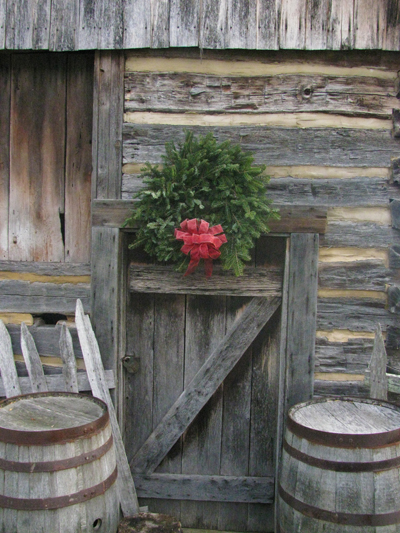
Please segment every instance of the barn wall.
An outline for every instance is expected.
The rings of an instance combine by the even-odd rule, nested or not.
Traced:
[[[87,310],[90,304],[90,268],[91,202],[93,79],[94,54],[3,53],[0,57],[0,128],[1,134],[0,157],[0,316],[6,323],[17,324],[24,320],[28,325],[41,316],[41,322],[55,319],[48,316],[56,314],[67,315],[74,314],[76,298],[81,298]]]
[[[140,167],[145,161],[160,162],[166,141],[183,139],[186,128],[202,135],[211,130],[220,140],[231,139],[254,153],[255,162],[267,165],[266,173],[271,177],[269,190],[276,206],[285,209],[327,209],[327,224],[320,236],[318,315],[316,353],[316,394],[333,393],[363,393],[362,378],[371,354],[375,326],[380,323],[387,337],[391,363],[398,366],[398,316],[395,304],[388,304],[388,287],[394,287],[398,281],[397,249],[399,236],[391,215],[399,199],[398,183],[393,179],[394,159],[400,157],[400,139],[394,135],[393,109],[398,109],[396,56],[385,54],[334,55],[289,53],[276,56],[267,53],[249,57],[232,55],[206,56],[201,60],[190,56],[144,54],[131,52],[127,54],[125,78],[125,112],[124,116],[122,198],[128,201],[140,186]]]

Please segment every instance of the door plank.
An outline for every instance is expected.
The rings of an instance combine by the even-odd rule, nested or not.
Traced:
[[[194,419],[241,357],[280,305],[280,297],[270,299],[254,298],[238,320],[233,325],[218,346],[197,373],[187,388],[180,396],[132,460],[131,465],[132,470],[137,473],[151,473]]]

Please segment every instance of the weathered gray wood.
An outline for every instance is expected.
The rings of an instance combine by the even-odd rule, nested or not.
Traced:
[[[170,29],[169,27],[170,5],[169,0],[160,0],[155,3],[154,7],[151,11],[151,44],[152,48],[169,48]]]
[[[0,259],[8,259],[8,238],[9,192],[10,166],[10,133],[9,129],[10,119],[10,105],[11,83],[11,57],[8,55],[0,55],[0,93],[2,96],[2,111],[0,114],[0,137],[2,140],[0,143],[0,159],[3,163],[0,167],[0,215],[2,222],[0,229]],[[0,16],[2,9],[0,6]],[[6,5],[3,3],[4,9]]]
[[[274,477],[218,476],[193,474],[189,475],[159,474],[155,473],[150,475],[134,475],[135,483],[139,497],[152,498],[156,497],[168,499],[205,501],[216,502],[269,503],[273,502]]]
[[[397,269],[400,268],[400,245],[394,245],[390,247],[389,252],[389,268],[393,269]]]
[[[327,41],[329,37],[329,33],[327,30],[327,24],[328,16],[331,12],[332,6],[329,0],[308,0],[303,8],[306,14],[306,22],[305,20],[306,27],[302,30],[305,34],[305,48],[308,50],[319,50],[327,48]]]
[[[65,380],[62,374],[45,374],[45,378],[48,390],[55,392],[65,392],[66,388]],[[91,392],[91,386],[86,372],[80,372],[77,373],[78,388],[79,392]],[[18,380],[20,388],[20,394],[28,394],[32,392],[31,383],[29,377],[19,376]],[[113,372],[110,370],[105,371],[106,379],[106,383],[109,389],[113,389],[116,385]],[[7,392],[1,377],[0,379],[0,397],[7,397]]]
[[[279,35],[280,36],[279,43],[281,49],[304,49],[306,40],[306,11],[304,3],[300,0],[281,0],[280,4],[281,11]]]
[[[392,109],[399,107],[393,80],[370,77],[352,77],[302,74],[281,74],[265,76],[221,76],[205,74],[160,72],[160,73],[130,72],[125,75],[125,111],[185,112],[212,113],[277,113],[318,112],[344,114],[350,114],[361,117],[368,116],[392,119]],[[247,33],[241,36],[246,39]]]
[[[186,319],[185,332],[185,364],[184,387],[186,388],[207,358],[210,352],[214,350],[226,331],[226,299],[221,296],[187,296],[185,315]],[[213,396],[187,431],[182,444],[182,474],[204,475],[220,473],[221,459],[222,420],[223,410],[223,389],[225,385],[219,387]],[[187,501],[185,497],[181,504],[181,519],[184,525],[197,523],[205,528],[212,529],[218,527],[220,516],[218,503],[214,501]]]
[[[129,0],[124,2],[123,11],[124,23],[123,42],[123,46],[125,49],[146,48],[151,46],[151,10],[149,9],[147,0]]]
[[[2,24],[4,27],[6,38],[6,48],[10,50],[15,49],[30,49],[32,46],[32,22],[31,18],[32,14],[32,0],[20,0],[10,3],[3,3],[8,6],[0,11],[4,17]]]
[[[314,165],[356,167],[389,167],[391,158],[399,154],[399,146],[397,140],[393,139],[389,130],[318,128],[280,128],[260,126],[220,127],[160,125],[140,125],[125,123],[123,127],[124,144],[123,149],[124,163],[160,163],[165,150],[165,142],[170,140],[183,141],[185,130],[204,135],[212,130],[218,141],[230,140],[235,143],[240,143],[243,149],[254,152],[255,163],[274,165]]]
[[[227,29],[229,28],[225,35],[225,48],[229,49],[240,48],[246,48],[253,49],[257,48],[257,7],[258,2],[249,2],[246,0],[237,0],[234,2],[227,2]]]
[[[376,328],[373,350],[369,367],[370,377],[370,397],[382,400],[387,400],[388,386],[386,375],[387,357],[384,341],[379,323]]]
[[[331,342],[324,338],[317,337],[315,351],[315,372],[348,373],[352,373],[359,374],[364,373],[369,363],[372,354],[373,344],[373,339],[361,338],[350,339],[346,342]]]
[[[11,339],[5,326],[2,320],[0,320],[0,365],[1,377],[5,392],[7,398],[20,395],[21,391],[15,366],[11,342]]]
[[[383,332],[390,326],[396,326],[398,322],[398,317],[391,314],[385,307],[385,302],[379,299],[367,298],[319,298],[318,302],[317,325],[317,329],[322,330],[344,329],[345,330],[349,329],[353,331],[366,331],[371,332],[375,331],[376,323],[380,322]]]
[[[341,396],[362,397],[367,398],[369,395],[369,388],[364,381],[355,380],[341,381],[331,380],[333,381],[323,380],[315,380],[314,387],[314,397],[335,396]]]
[[[288,313],[287,336],[286,404],[288,408],[297,403],[309,400],[313,394],[313,381],[317,301],[318,235],[310,234],[292,234],[290,241],[290,268],[288,292]]]
[[[32,49],[39,50],[45,50],[49,48],[50,23],[51,9],[51,0],[41,0],[43,1],[33,3],[32,16]]]
[[[0,311],[5,312],[25,313],[28,312],[37,314],[48,313],[59,313],[73,315],[76,299],[79,298],[84,302],[85,310],[90,310],[90,285],[87,283],[74,284],[70,283],[61,284],[23,281],[13,280],[0,280]]]
[[[400,111],[397,109],[393,109],[392,111],[393,131],[393,135],[395,138],[399,138],[400,136]]]
[[[262,268],[246,267],[243,276],[237,277],[225,271],[216,265],[213,270],[212,283],[206,278],[201,264],[193,275],[184,277],[182,273],[176,272],[173,267],[154,265],[144,266],[131,264],[129,269],[130,275],[129,287],[132,292],[166,293],[214,295],[251,296],[280,296],[282,289],[282,269],[277,267]]]
[[[376,260],[374,261],[360,261],[353,263],[349,262],[337,263],[320,263],[318,271],[319,288],[324,289],[363,290],[376,291],[384,292],[387,285],[393,281],[393,272],[384,266],[381,261]]]
[[[398,231],[388,226],[372,223],[341,221],[328,223],[327,231],[321,237],[321,246],[330,247],[347,247],[370,248],[385,248],[391,246],[396,240]]]
[[[278,298],[267,299],[261,298],[255,298],[249,305],[238,321],[236,321],[225,337],[198,372],[191,382],[146,442],[135,456],[131,462],[131,467],[134,471],[142,473],[149,473],[157,466],[165,455],[213,394],[216,389],[236,363],[261,329],[271,317],[279,306],[280,302]]]
[[[400,311],[400,288],[396,285],[392,285],[387,288],[388,299],[388,306],[391,313],[397,313],[397,315]]]
[[[139,509],[135,488],[131,475],[118,423],[108,387],[107,388],[105,373],[96,337],[92,328],[89,317],[84,315],[84,310],[81,301],[77,299],[76,312],[76,322],[86,368],[92,390],[94,396],[103,400],[108,406],[116,452],[118,469],[118,490],[121,507],[124,516],[130,516],[137,513]]]
[[[77,376],[76,362],[73,349],[72,337],[68,329],[64,323],[61,327],[60,338],[60,352],[63,363],[63,375],[65,380],[67,392],[79,392]]]
[[[257,22],[258,26],[257,31],[257,48],[262,49],[277,50],[279,47],[279,14],[280,2],[277,0],[269,1],[271,0],[258,0],[258,9]]]
[[[189,47],[198,46],[199,42],[200,4],[195,0],[170,0],[170,11],[169,15],[170,19],[170,47]]]
[[[124,56],[119,52],[103,51],[97,52],[95,60],[94,83],[93,130],[93,146],[92,155],[93,163],[92,186],[92,198],[120,198],[122,146],[123,93]]]
[[[392,159],[391,172],[391,177],[393,182],[397,184],[400,182],[400,158],[394,158]]]
[[[226,10],[226,0],[203,0],[202,11],[199,42],[200,40],[200,47],[205,49],[210,48],[219,49],[224,48],[227,23]]]
[[[284,206],[279,209],[281,220],[271,220],[268,225],[271,232],[276,233],[308,232],[323,233],[326,231],[327,215],[327,207],[318,208],[305,206]],[[135,204],[134,200],[96,200],[92,202],[92,226],[118,227],[122,227],[134,208]]]
[[[90,276],[91,270],[90,263],[65,263],[43,262],[0,261],[0,272],[7,272],[30,273],[37,275],[48,276]]]
[[[28,371],[32,389],[32,392],[47,392],[48,389],[39,355],[36,348],[33,338],[26,327],[25,323],[21,323],[21,345],[25,363]]]
[[[393,199],[390,203],[391,218],[392,222],[392,226],[397,229],[400,229],[400,201],[398,200]]]
[[[51,16],[50,27],[49,50],[56,51],[71,51],[79,48],[76,29],[79,25],[79,0],[51,0]]]

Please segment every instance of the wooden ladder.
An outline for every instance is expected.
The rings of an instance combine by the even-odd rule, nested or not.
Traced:
[[[71,335],[65,324],[61,326],[60,343],[60,352],[63,363],[62,375],[49,375],[45,376],[40,358],[33,338],[25,324],[21,324],[21,347],[29,377],[19,377],[17,374],[10,336],[3,322],[0,319],[0,367],[5,396],[9,398],[25,393],[54,391],[78,393],[83,390],[87,390],[87,381],[89,381],[93,396],[99,398],[107,404],[112,428],[118,468],[118,490],[122,513],[125,517],[134,515],[140,512],[135,488],[122,439],[114,407],[110,394],[109,389],[114,387],[114,379],[113,372],[104,370],[99,348],[89,317],[85,315],[81,301],[77,299],[75,319],[79,338],[86,369],[86,373],[77,372],[76,363]]]

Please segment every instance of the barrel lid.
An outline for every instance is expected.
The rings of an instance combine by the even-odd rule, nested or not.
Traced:
[[[107,405],[99,399],[84,395],[72,393],[45,392],[47,393],[35,393],[14,397],[0,402],[0,442],[4,442],[25,445],[44,445],[59,444],[81,438],[87,438],[98,432],[105,427],[109,420]]]
[[[295,405],[289,410],[287,424],[288,429],[299,436],[320,444],[344,447],[355,447],[359,446],[371,448],[400,442],[400,408],[390,403],[377,400],[354,398],[324,398]]]

